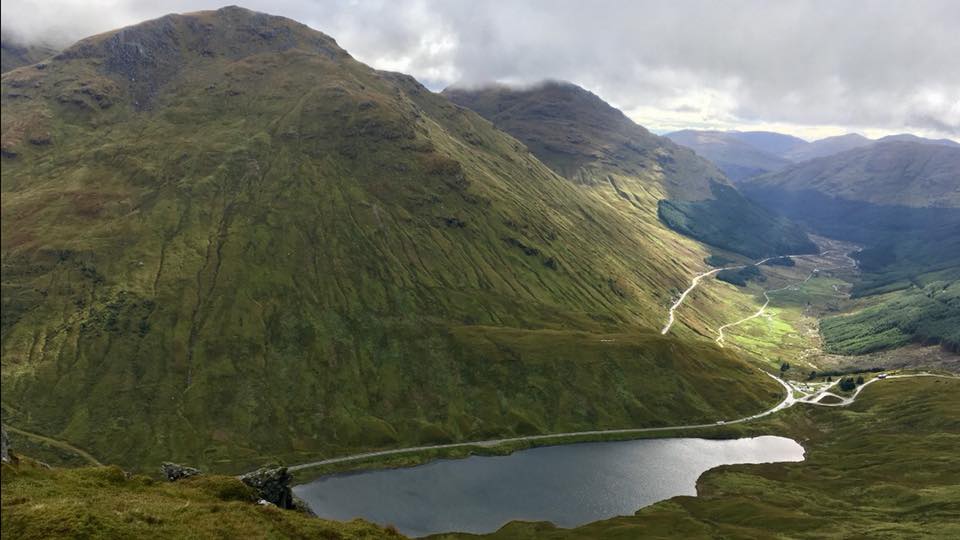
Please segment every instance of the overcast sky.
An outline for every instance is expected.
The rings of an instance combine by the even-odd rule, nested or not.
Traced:
[[[450,84],[495,81],[523,84],[548,78],[572,81],[593,91],[648,128],[660,132],[684,128],[739,129],[772,129],[811,138],[854,131],[873,136],[903,131],[960,139],[960,0],[802,0],[574,1],[422,0],[418,1],[248,0],[241,6],[293,18],[332,36],[355,57],[375,67],[407,72],[437,91]],[[70,40],[173,12],[182,12],[221,7],[221,2],[199,0],[2,0],[3,31],[31,38]]]

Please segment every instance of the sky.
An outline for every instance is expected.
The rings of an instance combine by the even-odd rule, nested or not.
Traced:
[[[680,129],[726,129],[782,131],[808,139],[853,132],[875,137],[901,132],[960,139],[960,0],[621,0],[574,1],[570,0],[381,0],[359,1],[309,0],[248,0],[237,5],[292,18],[330,35],[356,58],[376,68],[407,72],[435,91],[452,84],[475,85],[491,82],[525,85],[548,79],[572,81],[594,92],[646,127],[660,133]],[[222,2],[195,0],[2,0],[2,25],[5,35],[65,44],[82,37],[166,14],[222,7]]]

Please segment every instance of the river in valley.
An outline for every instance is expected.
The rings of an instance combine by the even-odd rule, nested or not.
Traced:
[[[392,525],[409,536],[455,531],[479,533],[493,532],[511,520],[548,521],[566,528],[616,516],[633,514],[640,508],[677,495],[696,495],[695,482],[704,471],[725,464],[803,461],[804,450],[797,442],[783,437],[767,436],[732,440],[682,438],[586,443],[536,448],[496,457],[475,456],[457,460],[441,460],[414,467],[329,475],[293,489],[320,517],[346,521],[358,517],[383,525]]]

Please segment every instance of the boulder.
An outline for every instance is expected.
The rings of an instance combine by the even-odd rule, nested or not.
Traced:
[[[180,465],[175,463],[166,462],[161,465],[161,470],[168,481],[175,481],[197,475],[202,473],[201,471],[195,468]]]
[[[262,468],[244,475],[239,478],[242,482],[256,490],[258,497],[281,508],[290,509],[295,508],[293,495],[289,485],[292,477],[285,466],[276,468]]]

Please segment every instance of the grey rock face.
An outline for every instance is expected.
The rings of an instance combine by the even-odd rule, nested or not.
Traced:
[[[161,467],[162,472],[168,481],[174,481],[201,474],[201,471],[195,468],[180,465],[175,463],[164,462]]]
[[[281,508],[290,509],[294,508],[294,498],[289,485],[292,478],[285,466],[271,469],[265,468],[240,476],[240,480],[255,490],[260,498]]]

